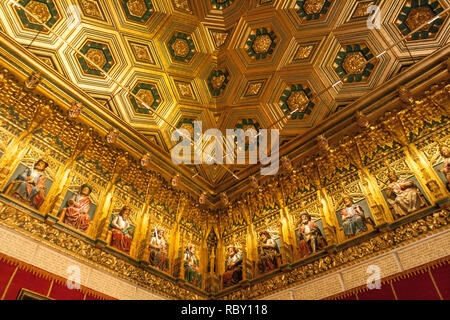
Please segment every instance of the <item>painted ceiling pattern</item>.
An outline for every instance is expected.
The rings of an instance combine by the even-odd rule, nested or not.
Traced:
[[[195,121],[203,121],[203,130],[210,128],[226,129],[253,123],[264,129],[287,113],[299,108],[287,121],[278,123],[283,142],[304,133],[379,85],[396,75],[413,62],[411,56],[418,60],[449,42],[449,19],[443,18],[437,19],[426,29],[417,33],[373,63],[364,64],[393,43],[448,7],[448,2],[443,0],[366,1],[362,0],[74,0],[17,0],[70,43],[143,100],[153,109],[175,126],[189,129]],[[174,144],[171,140],[172,129],[121,89],[56,37],[42,28],[35,20],[8,0],[0,0],[0,28],[23,45],[56,71],[77,85],[168,154]],[[221,167],[204,165],[196,168],[196,172],[214,187],[234,178]],[[369,29],[366,22],[370,16],[367,10],[372,4],[381,8],[381,29]],[[317,94],[338,81],[348,75],[347,81],[325,92],[318,98]],[[237,167],[233,171],[237,173],[242,169]]]

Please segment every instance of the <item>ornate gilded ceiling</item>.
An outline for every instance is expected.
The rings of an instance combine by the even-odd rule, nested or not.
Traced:
[[[193,121],[203,121],[203,129],[214,128],[226,129],[250,126],[266,128],[283,116],[298,108],[289,121],[283,121],[278,124],[283,141],[293,139],[313,129],[320,123],[402,71],[413,62],[431,53],[449,41],[449,19],[437,19],[425,30],[416,33],[404,43],[383,55],[374,63],[364,63],[383,52],[390,45],[449,6],[446,0],[359,1],[355,0],[64,0],[17,0],[76,48],[125,86],[176,127],[192,130]],[[36,55],[45,63],[78,86],[168,154],[174,144],[170,139],[172,129],[149,110],[144,108],[103,74],[56,37],[42,28],[33,18],[7,0],[0,0],[0,28]],[[231,184],[234,178],[221,167],[204,165],[193,168],[195,172],[220,193],[222,185]],[[381,8],[381,29],[369,29],[367,8],[374,4]],[[329,90],[323,91],[346,76],[346,81]],[[243,167],[233,167],[238,176]]]

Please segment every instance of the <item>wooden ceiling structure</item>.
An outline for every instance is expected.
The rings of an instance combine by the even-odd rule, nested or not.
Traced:
[[[132,149],[136,156],[151,152],[154,168],[168,178],[179,172],[185,188],[197,196],[207,190],[212,204],[216,204],[222,191],[232,197],[246,187],[246,178],[258,172],[259,166],[229,166],[229,170],[215,165],[177,166],[171,162],[170,152],[175,143],[170,140],[175,127],[192,130],[193,121],[202,121],[203,129],[266,128],[280,129],[281,156],[286,155],[294,160],[306,148],[315,143],[315,137],[333,127],[340,128],[351,120],[351,111],[358,105],[359,111],[366,108],[368,114],[377,112],[363,103],[370,95],[420,60],[445,47],[450,37],[448,16],[440,17],[390,50],[385,50],[416,28],[448,8],[448,0],[363,1],[353,0],[48,0],[16,0],[19,4],[45,23],[54,33],[42,28],[32,16],[9,0],[0,0],[0,29],[6,40],[21,50],[14,58],[28,61],[30,68],[39,69],[52,84],[47,86],[57,102],[70,105],[74,100],[83,102],[85,109],[83,117],[106,133],[111,127],[120,130],[119,143]],[[151,110],[145,108],[132,96],[81,56],[80,52],[101,67],[105,72],[146,103]],[[367,22],[372,20],[367,10],[373,4],[380,8],[380,28],[370,29]],[[292,113],[289,119],[277,120]],[[366,63],[376,57],[376,63]],[[167,122],[154,114],[160,114]]]

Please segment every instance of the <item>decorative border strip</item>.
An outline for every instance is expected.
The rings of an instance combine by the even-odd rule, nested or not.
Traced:
[[[159,294],[172,299],[179,299],[200,300],[206,298],[193,291],[183,287],[174,280],[167,278],[163,278],[143,268],[98,248],[93,245],[66,232],[55,228],[7,203],[0,200],[0,224],[24,234],[53,248],[63,252],[77,259],[88,263],[98,269],[100,269],[147,289],[154,293]]]
[[[418,216],[415,220],[411,220],[384,233],[381,233],[369,239],[346,248],[338,249],[334,252],[318,257],[306,264],[290,269],[286,269],[284,272],[265,280],[258,279],[258,282],[248,282],[240,288],[230,292],[217,295],[216,298],[227,300],[238,300],[261,299],[300,285],[328,274],[387,252],[433,234],[450,229],[450,212],[445,209],[441,209],[437,208],[423,216]]]
[[[390,284],[397,281],[408,278],[413,275],[422,274],[438,267],[440,267],[450,263],[450,256],[437,260],[428,263],[412,269],[387,277],[381,280],[382,285]],[[351,289],[343,293],[340,293],[324,299],[322,300],[339,300],[344,299],[352,295],[368,291],[369,290],[366,285],[364,285],[359,287]]]
[[[22,261],[4,254],[0,252],[0,261],[5,262],[10,265],[17,266],[19,269],[27,271],[32,273],[32,274],[47,280],[52,280],[57,283],[61,285],[65,284],[67,280],[64,278]],[[94,290],[82,285],[80,291],[84,294],[88,294],[96,298],[103,300],[118,300],[114,298]]]
[[[218,294],[213,298],[226,299],[238,299],[242,300],[259,299],[298,285],[350,265],[367,259],[427,236],[450,228],[450,215],[448,210],[438,209],[385,233],[380,234],[359,244],[319,257],[309,263],[287,271],[272,278],[256,283],[247,283],[237,290],[230,293]],[[121,259],[65,232],[54,228],[7,203],[0,201],[0,224],[20,232],[83,261],[154,292],[170,298],[188,300],[207,299],[206,294],[202,296],[184,287],[172,280],[159,277],[150,272]]]

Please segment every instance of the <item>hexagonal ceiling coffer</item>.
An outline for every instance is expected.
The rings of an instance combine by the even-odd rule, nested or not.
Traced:
[[[160,105],[162,101],[156,84],[152,83],[144,82],[138,82],[132,90],[132,93],[142,100],[146,105],[145,106],[133,96],[129,96],[130,101],[136,113],[141,114],[145,114],[147,115],[152,113],[146,106],[150,107],[151,109],[156,110],[159,105]]]
[[[115,64],[115,60],[112,54],[108,44],[89,40],[81,47],[80,52],[86,56],[92,63],[84,58],[83,56],[79,56],[78,59],[82,70],[84,74],[88,75],[99,76],[103,76],[102,72],[96,68],[93,63],[94,63],[98,66],[105,72],[109,72]]]
[[[429,21],[444,10],[438,1],[423,0],[421,1],[407,1],[406,5],[402,9],[397,19],[396,24],[403,35],[406,35],[420,26]],[[433,38],[438,32],[444,21],[441,17],[435,20],[428,26],[419,31],[412,34],[411,39],[416,40]]]
[[[245,132],[252,129],[257,133],[258,133],[261,128],[260,124],[255,120],[253,119],[241,119],[235,124],[235,129],[241,129]],[[259,140],[256,138],[246,138],[245,145],[245,151],[251,150],[255,147],[259,146]],[[235,139],[235,143],[237,144],[237,136]]]
[[[192,58],[196,53],[196,49],[193,41],[191,35],[180,32],[176,32],[171,38],[168,42],[167,45],[169,52],[174,60],[185,63],[190,62]]]
[[[375,66],[373,63],[369,62],[374,56],[365,44],[356,44],[352,45],[348,45],[342,48],[338,54],[333,65],[334,68],[339,77],[343,79],[343,83],[363,82],[368,80]]]
[[[153,5],[151,0],[122,0],[122,6],[124,10],[126,17],[130,20],[143,23],[147,22],[152,14],[153,10]]]
[[[303,19],[310,20],[317,20],[321,18],[326,15],[331,4],[330,0],[298,0],[296,3],[295,8],[299,17]]]
[[[277,37],[273,31],[269,29],[265,28],[258,29],[252,30],[246,43],[247,54],[253,59],[259,60],[264,59],[273,54],[276,44],[275,40]]]
[[[211,94],[215,97],[222,95],[229,81],[229,72],[225,69],[216,69],[218,70],[213,70],[210,74],[207,81]]]
[[[291,114],[291,120],[302,119],[306,116],[304,115],[310,114],[315,105],[311,100],[313,96],[311,89],[301,84],[288,86],[284,91],[280,99],[281,108],[284,114]],[[296,112],[292,113],[295,109],[299,109]]]
[[[223,10],[227,8],[232,5],[235,0],[211,0],[212,7],[217,10]]]
[[[47,29],[44,29],[37,20],[38,19],[50,28],[54,25],[60,20],[60,16],[58,12],[57,8],[53,0],[22,0],[18,2],[33,14],[32,15],[25,11],[20,8],[16,8],[16,11],[21,21],[23,27],[34,30],[38,30],[43,32],[48,33]],[[38,17],[34,20],[33,16]]]

